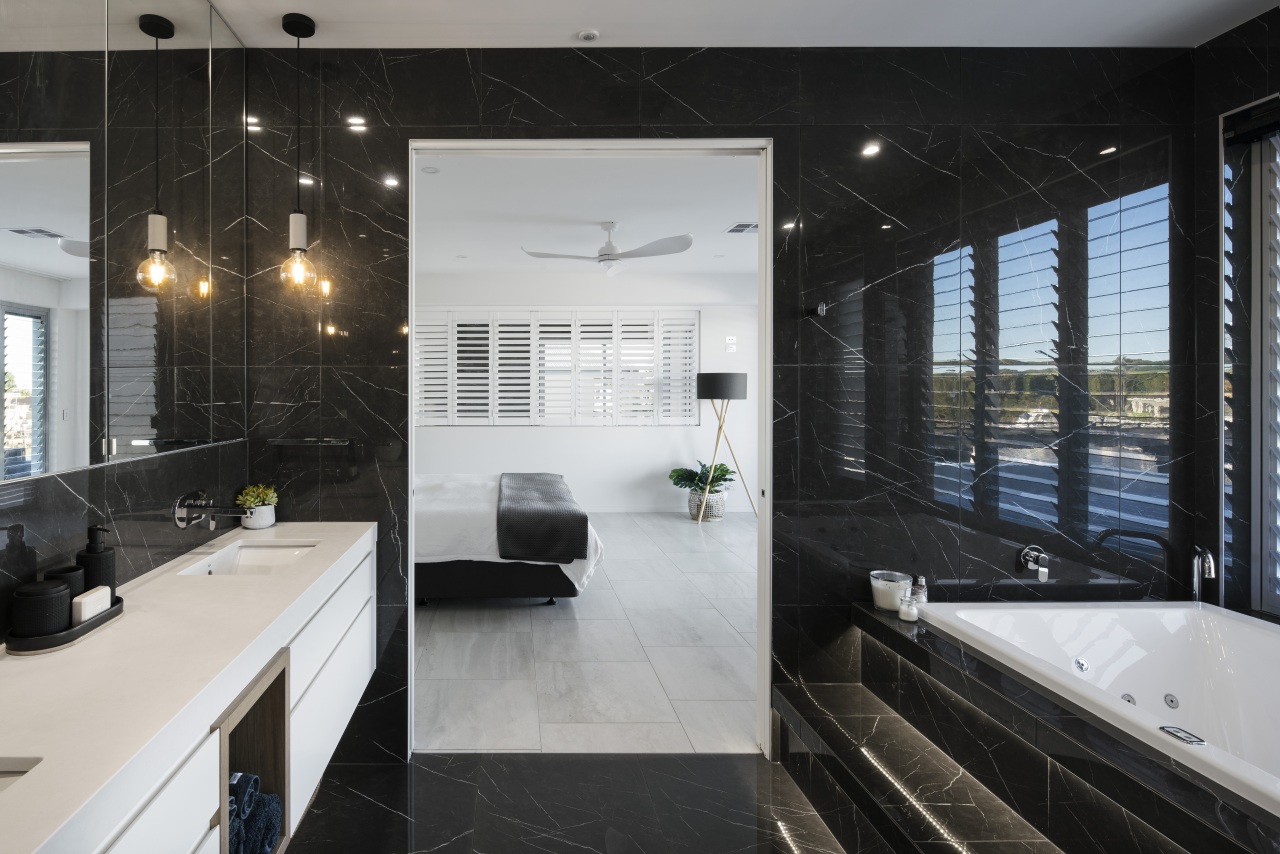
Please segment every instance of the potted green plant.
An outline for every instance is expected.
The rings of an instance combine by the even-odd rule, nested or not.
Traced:
[[[701,511],[703,521],[722,519],[725,511],[725,492],[730,489],[735,478],[736,472],[723,463],[717,463],[713,468],[699,461],[699,469],[677,468],[670,471],[669,478],[677,488],[688,490],[688,507],[692,520],[698,520]],[[706,497],[706,508],[702,508],[704,493]]]
[[[246,486],[234,500],[237,505],[250,512],[240,520],[243,528],[256,530],[268,528],[275,524],[275,512],[278,501],[278,494],[273,487],[263,484]]]

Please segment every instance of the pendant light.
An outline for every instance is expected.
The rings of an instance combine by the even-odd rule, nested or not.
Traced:
[[[148,217],[148,255],[137,267],[137,281],[146,291],[159,292],[163,287],[174,285],[177,279],[176,270],[167,257],[168,249],[168,222],[160,207],[160,57],[159,40],[172,38],[175,33],[174,24],[160,15],[144,14],[139,17],[139,27],[142,32],[155,40],[154,61],[154,156],[153,165],[155,189],[153,211]]]
[[[296,162],[296,173],[295,177],[296,197],[295,211],[289,217],[289,256],[281,266],[281,282],[288,286],[308,288],[315,285],[317,277],[316,269],[307,256],[307,220],[301,206],[301,186],[302,182],[301,163],[301,40],[313,36],[316,28],[313,20],[308,16],[298,13],[288,13],[282,17],[282,27],[287,34],[295,38],[295,100],[296,126],[295,130]]]

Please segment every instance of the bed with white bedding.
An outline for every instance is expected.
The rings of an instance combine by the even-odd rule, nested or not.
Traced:
[[[422,475],[415,478],[414,500],[415,564],[415,594],[419,599],[442,598],[573,597],[585,588],[602,554],[603,546],[597,533],[588,523],[586,557],[564,564],[527,560],[505,560],[500,556],[497,518],[501,475],[446,475]]]

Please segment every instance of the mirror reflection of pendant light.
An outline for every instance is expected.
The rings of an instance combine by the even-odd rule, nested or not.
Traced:
[[[307,16],[299,13],[288,13],[282,17],[282,27],[285,32],[296,39],[295,61],[296,159],[296,206],[289,219],[289,256],[281,266],[281,282],[287,286],[308,288],[315,285],[317,277],[316,269],[307,256],[307,220],[301,206],[301,188],[303,176],[301,172],[301,56],[300,47],[301,39],[313,36],[316,28],[313,20]]]
[[[173,286],[177,279],[176,270],[167,257],[168,249],[168,222],[160,207],[160,57],[159,40],[172,38],[175,33],[174,24],[160,15],[144,14],[139,17],[139,27],[142,32],[155,40],[154,61],[154,159],[153,163],[155,191],[153,212],[148,216],[148,255],[137,267],[137,281],[147,291],[158,292],[165,286]]]

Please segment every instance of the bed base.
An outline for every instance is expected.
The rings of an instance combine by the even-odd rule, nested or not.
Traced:
[[[546,598],[546,605],[555,605],[557,598],[572,598],[578,596],[579,591],[558,565],[456,560],[430,563],[422,562],[415,563],[415,595],[418,600],[474,598]]]

